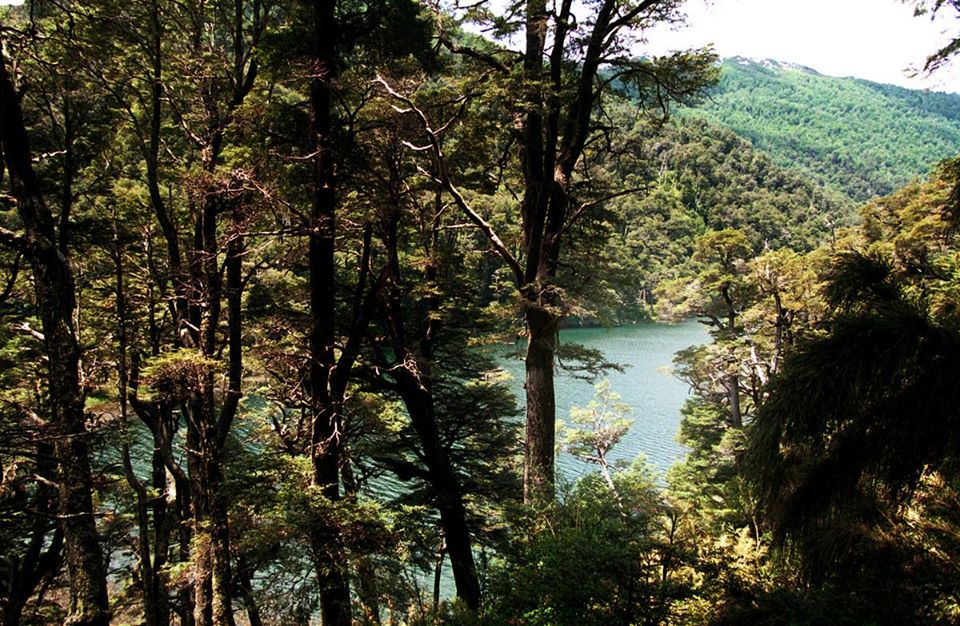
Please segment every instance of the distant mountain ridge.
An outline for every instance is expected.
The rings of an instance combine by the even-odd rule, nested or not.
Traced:
[[[799,64],[769,58],[760,60],[739,56],[726,58],[725,61],[733,62],[742,66],[760,65],[766,68],[771,69],[798,70],[817,75],[821,74],[813,68]]]
[[[907,89],[854,78],[839,78],[823,75],[808,67],[769,59],[760,61],[739,57],[724,60],[721,81],[701,107],[684,111],[684,115],[700,117],[730,128],[767,154],[779,165],[797,169],[858,203],[878,195],[887,195],[916,177],[926,174],[937,162],[960,153],[960,95]]]

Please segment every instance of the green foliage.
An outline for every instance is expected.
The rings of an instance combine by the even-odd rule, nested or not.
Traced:
[[[930,532],[942,508],[928,507],[930,490],[940,490],[951,500],[960,456],[957,438],[955,380],[959,375],[956,294],[949,269],[956,260],[956,235],[946,219],[951,180],[943,178],[948,166],[924,182],[865,206],[863,228],[850,235],[826,272],[825,297],[833,309],[827,332],[802,342],[786,360],[750,430],[746,462],[766,520],[777,542],[799,558],[799,572],[840,615],[846,615],[839,595],[830,599],[843,586],[867,623],[948,623],[956,619],[958,605],[942,573],[952,568],[958,557],[951,532]],[[896,603],[878,589],[897,589]],[[787,600],[806,603],[810,598],[788,595]]]
[[[775,61],[756,62],[739,58],[724,61],[722,78],[707,105],[684,114],[700,116],[730,128],[751,141],[756,149],[763,150],[779,165],[800,170],[826,187],[857,201],[888,194],[926,172],[941,159],[954,156],[960,147],[960,95],[916,91],[849,78],[836,78],[820,75],[812,70],[780,64]]]
[[[691,268],[696,272],[692,277],[686,276],[662,283],[657,290],[658,301],[657,308],[658,317],[666,321],[678,321],[692,316],[705,318],[715,334],[726,339],[735,339],[738,331],[737,324],[739,315],[757,299],[757,290],[749,270],[748,260],[753,255],[745,234],[732,228],[719,231],[707,231],[695,240]]]
[[[780,167],[731,131],[698,119],[681,118],[665,125],[633,122],[622,110],[611,107],[611,117],[630,129],[623,137],[616,156],[605,165],[608,175],[622,180],[625,186],[645,187],[644,191],[616,198],[607,203],[606,219],[613,231],[605,248],[591,251],[596,261],[605,263],[603,278],[615,287],[618,297],[618,317],[634,319],[650,312],[658,285],[676,279],[678,288],[690,285],[689,277],[698,270],[690,263],[697,246],[697,238],[707,232],[734,229],[742,233],[754,254],[784,248],[805,252],[816,248],[854,218],[851,203],[800,175]],[[689,311],[676,310],[676,319],[691,315]]]
[[[142,373],[143,381],[148,387],[147,391],[150,397],[167,402],[183,401],[193,392],[197,392],[202,388],[205,378],[215,370],[219,364],[216,360],[206,357],[198,350],[181,349],[163,353],[148,360],[144,365]]]
[[[639,460],[629,469],[614,476],[620,500],[597,474],[588,475],[562,495],[555,507],[514,517],[511,528],[511,543],[503,549],[494,563],[488,583],[489,606],[484,623],[497,624],[507,623],[560,626],[644,623],[657,623],[667,616],[670,600],[683,593],[682,587],[662,578],[663,552],[666,548],[660,515],[662,509],[653,477]]]
[[[595,396],[586,407],[570,407],[570,420],[574,428],[563,427],[565,449],[578,458],[589,462],[606,464],[606,455],[630,429],[633,420],[627,417],[631,411],[630,406],[620,402],[620,395],[612,391],[608,379],[595,384]]]
[[[684,404],[678,440],[690,449],[683,461],[671,467],[667,475],[670,496],[675,504],[690,515],[696,515],[702,527],[718,534],[731,529],[738,529],[748,522],[745,515],[747,508],[743,498],[743,485],[739,482],[735,462],[735,451],[738,446],[738,434],[727,426],[726,411],[722,406],[699,398],[689,400]]]
[[[785,69],[728,63],[712,104],[669,122],[662,117],[673,104],[692,106],[719,71],[709,49],[635,60],[627,27],[610,34],[591,111],[570,110],[586,61],[591,19],[573,22],[555,87],[529,81],[510,42],[464,32],[430,3],[337,1],[331,149],[337,224],[330,284],[334,321],[321,349],[356,360],[333,368],[328,393],[339,384],[340,498],[314,484],[313,410],[310,279],[316,193],[310,110],[314,21],[310,3],[229,2],[32,2],[28,10],[3,8],[3,45],[20,85],[35,163],[77,285],[82,401],[90,412],[94,510],[120,621],[146,621],[148,574],[139,556],[143,546],[160,569],[152,584],[185,623],[201,550],[210,547],[208,508],[229,522],[230,594],[265,623],[307,623],[321,604],[316,574],[345,551],[358,610],[367,622],[460,624],[869,623],[956,621],[960,548],[956,379],[960,376],[959,161],[945,162],[932,177],[865,206],[855,229],[851,203],[905,182],[960,142],[958,99]],[[662,320],[699,317],[712,327],[715,342],[677,355],[676,374],[692,386],[678,435],[689,455],[661,481],[643,462],[608,464],[607,455],[630,428],[629,408],[602,382],[592,403],[573,410],[563,441],[571,453],[600,467],[564,489],[557,503],[520,509],[521,412],[484,345],[515,329],[543,294],[543,308],[573,323],[608,323],[658,314]],[[33,266],[11,242],[23,226],[9,196],[0,194],[0,519],[0,601],[5,609],[26,579],[26,623],[63,622],[67,600],[57,487],[72,468],[56,468],[49,380],[35,304]],[[569,177],[559,209],[563,253],[542,266],[533,300],[503,266],[503,256],[525,261],[523,155],[515,129],[540,87],[546,125],[573,126],[588,112]],[[486,594],[481,612],[427,592],[445,541],[439,504],[456,491]],[[379,73],[423,110],[441,140],[446,167],[464,198],[505,242],[499,258],[438,183],[438,158],[418,149],[429,132],[371,84]],[[565,343],[556,352],[557,366],[591,378],[616,367],[596,352]],[[505,38],[521,32],[523,2],[496,16],[481,2],[463,11]],[[680,1],[664,0],[626,19],[636,26],[680,20]],[[615,2],[615,18],[640,4]],[[241,395],[238,413],[220,412]]]

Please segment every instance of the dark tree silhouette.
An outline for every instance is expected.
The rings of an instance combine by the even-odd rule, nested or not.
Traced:
[[[870,530],[883,525],[927,473],[938,472],[945,478],[955,477],[960,453],[960,328],[954,315],[932,317],[923,297],[910,296],[890,263],[879,257],[853,253],[841,257],[834,266],[826,296],[840,312],[827,335],[809,342],[788,359],[780,377],[774,381],[768,402],[759,411],[751,429],[747,460],[768,521],[781,545],[786,542],[799,551],[809,578],[818,580],[836,564],[850,561]]]

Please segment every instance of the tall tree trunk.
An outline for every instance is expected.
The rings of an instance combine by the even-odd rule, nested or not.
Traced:
[[[226,293],[223,288],[218,262],[217,215],[226,208],[224,203],[229,201],[213,191],[204,199],[201,216],[199,277],[204,301],[199,334],[201,354],[209,358],[216,358],[218,348],[217,331],[221,313],[221,298],[226,295],[229,357],[228,364],[228,387],[218,411],[215,393],[214,373],[209,369],[203,376],[201,388],[194,393],[190,403],[188,434],[191,502],[193,506],[194,613],[197,626],[232,626],[234,622],[231,588],[232,583],[228,508],[223,491],[224,446],[241,398],[242,356],[241,315],[243,242],[236,224],[228,243],[226,254]],[[237,219],[235,207],[232,214]]]
[[[170,582],[167,566],[174,530],[178,528],[179,538],[178,561],[189,562],[190,526],[183,520],[189,520],[191,513],[188,478],[173,456],[172,440],[173,434],[176,430],[176,420],[169,405],[165,403],[147,403],[137,397],[139,358],[133,360],[128,394],[131,405],[140,419],[152,431],[153,441],[151,484],[157,496],[153,498],[150,506],[153,522],[153,595],[154,623],[158,626],[167,626],[170,622],[171,610],[170,597]],[[180,592],[180,621],[183,626],[192,626],[192,597],[188,589]],[[168,500],[168,491],[172,491],[175,498],[172,508]],[[141,529],[141,541],[150,536]],[[168,480],[168,472],[172,477],[172,481]],[[145,598],[145,605],[150,603]]]
[[[725,384],[728,396],[728,401],[730,409],[730,425],[735,428],[741,428],[743,425],[740,400],[739,377],[737,374],[730,374],[726,376]]]
[[[335,270],[336,203],[333,155],[331,151],[332,115],[332,82],[336,79],[335,20],[336,0],[314,0],[314,35],[312,76],[310,82],[311,123],[309,148],[313,156],[313,197],[309,243],[311,326],[310,333],[311,453],[314,483],[328,500],[340,500],[340,469],[343,441],[339,400],[332,392],[332,373],[336,364],[335,343]],[[317,560],[317,573],[321,596],[321,614],[324,626],[349,626],[351,622],[350,591],[346,553],[336,529],[315,528],[312,539]]]
[[[433,611],[435,618],[438,614],[440,601],[443,564],[445,559],[446,551],[446,544],[444,538],[442,537],[439,545],[434,569],[433,592]]]
[[[153,623],[157,626],[169,626],[170,620],[169,581],[169,575],[166,567],[170,545],[171,529],[168,516],[166,495],[167,485],[166,469],[160,452],[155,450],[152,456],[152,486],[156,495],[152,507],[154,538],[153,563],[154,577],[153,594],[155,601]]]
[[[194,564],[193,579],[194,622],[199,626],[232,626],[234,622],[230,589],[231,577],[228,515],[222,492],[223,479],[222,468],[223,463],[222,452],[215,448],[216,436],[208,429],[188,428],[188,445],[197,445],[191,452],[190,473],[190,496],[192,507],[192,529],[191,556]],[[206,399],[200,398],[192,402],[190,419],[209,424],[210,417],[207,408],[212,398]]]
[[[386,295],[386,306],[397,362],[390,370],[420,443],[421,456],[427,468],[427,479],[432,488],[435,505],[440,515],[447,551],[450,557],[458,596],[474,611],[478,611],[481,604],[481,592],[472,550],[471,540],[461,484],[447,450],[442,443],[435,409],[430,362],[433,358],[433,346],[438,330],[440,299],[436,294],[426,295],[421,301],[426,311],[424,328],[419,339],[420,361],[408,350],[402,299],[399,248],[400,207],[395,205],[390,213],[385,242],[388,255],[388,270],[393,289]],[[437,277],[438,267],[436,256],[437,240],[443,208],[441,197],[437,192],[434,214],[427,253],[431,260],[426,266],[423,277],[426,284],[433,284]]]
[[[138,552],[141,576],[144,619],[146,626],[169,626],[169,605],[167,594],[166,575],[162,572],[166,559],[169,532],[165,523],[165,505],[166,475],[159,450],[154,450],[152,457],[152,484],[160,495],[153,498],[152,505],[145,487],[135,474],[128,446],[125,441],[122,448],[122,459],[128,484],[135,491],[139,547]],[[123,249],[120,244],[117,214],[113,214],[114,239],[113,257],[115,268],[115,289],[118,353],[117,359],[118,381],[118,396],[121,420],[125,429],[128,421],[128,395],[130,376],[128,361],[128,342],[125,279],[123,261]],[[151,541],[150,522],[151,508],[153,513],[154,526],[153,541]]]
[[[528,333],[528,345],[525,362],[526,419],[524,465],[524,502],[529,503],[553,500],[554,494],[555,418],[554,367],[559,319],[556,315],[532,303],[527,307],[526,318]]]
[[[0,49],[0,138],[12,189],[26,234],[20,244],[30,261],[34,274],[37,309],[41,320],[48,365],[48,387],[51,411],[50,423],[56,437],[55,452],[58,462],[59,502],[71,591],[71,611],[66,623],[87,626],[106,626],[110,619],[106,582],[106,569],[100,547],[92,501],[93,483],[90,465],[80,367],[81,351],[76,322],[78,308],[72,267],[65,253],[59,249],[52,215],[45,203],[32,165],[27,133],[23,121],[19,98],[7,70],[5,57]]]
[[[446,551],[450,558],[458,595],[473,612],[479,610],[481,601],[480,587],[472,549],[472,545],[461,485],[448,455],[441,442],[434,409],[430,380],[423,375],[418,376],[405,369],[398,369],[395,379],[421,445],[424,461],[427,466],[429,481],[433,489],[435,505],[439,513],[446,544]]]
[[[222,493],[223,478],[222,471],[222,461],[215,463],[211,463],[208,472],[209,487],[211,494],[210,528],[211,552],[211,579],[213,624],[219,626],[232,626],[234,622],[232,603],[232,570],[230,558],[230,549],[228,515],[227,506]]]
[[[548,67],[545,72],[544,59],[550,15],[545,0],[529,0],[526,5],[526,47],[524,59],[524,75],[530,92],[525,98],[527,110],[524,121],[523,146],[524,195],[521,208],[526,256],[523,284],[517,286],[524,298],[528,348],[525,362],[526,416],[524,470],[524,502],[551,501],[554,497],[554,451],[556,418],[554,388],[554,364],[559,324],[563,317],[564,303],[552,283],[556,279],[562,236],[567,220],[568,191],[571,178],[588,136],[595,92],[594,79],[608,39],[614,0],[606,0],[600,5],[576,82],[575,97],[566,106],[562,98],[566,44],[572,18],[572,0],[562,0],[556,10]]]
[[[174,457],[172,444],[173,434],[177,430],[176,419],[169,404],[160,402],[149,403],[138,399],[139,358],[135,358],[132,365],[128,397],[131,404],[140,419],[152,432],[153,444],[151,484],[158,496],[154,497],[150,507],[153,520],[153,556],[155,625],[164,626],[170,623],[171,612],[169,575],[166,567],[175,528],[178,532],[178,562],[190,561],[189,547],[191,539],[190,525],[186,522],[191,516],[189,479]],[[179,591],[180,599],[178,612],[182,626],[192,626],[192,596],[189,589]],[[176,500],[170,505],[168,491],[172,491]],[[168,481],[168,472],[173,479]]]
[[[739,375],[734,372],[725,376],[724,384],[727,392],[730,412],[730,425],[735,428],[743,428],[740,398]],[[728,338],[732,340],[737,337],[737,320],[738,312],[730,292],[730,284],[724,284],[721,289],[721,294],[727,306],[727,320],[724,330]],[[735,357],[733,361],[735,367],[739,367]]]
[[[181,589],[178,612],[184,625],[233,624],[228,503],[222,492],[225,442],[236,414],[241,392],[242,358],[241,350],[242,242],[237,231],[227,245],[226,262],[227,285],[225,290],[218,261],[223,255],[218,240],[218,215],[229,211],[236,220],[239,203],[233,191],[217,182],[226,128],[252,88],[257,72],[256,50],[265,17],[261,3],[256,0],[247,8],[242,0],[225,3],[215,19],[230,19],[228,30],[232,45],[222,51],[231,59],[231,93],[222,101],[216,72],[197,76],[202,111],[206,118],[202,131],[190,135],[201,142],[199,159],[211,182],[197,200],[192,198],[193,242],[182,250],[173,208],[165,206],[160,187],[160,151],[162,143],[164,89],[163,74],[163,11],[158,0],[150,0],[142,39],[150,71],[149,122],[143,148],[151,205],[165,243],[173,297],[169,299],[176,335],[174,345],[183,350],[197,350],[208,359],[219,360],[224,347],[220,334],[223,297],[227,299],[228,390],[220,399],[213,372],[208,372],[183,408],[187,419],[187,472],[182,470],[172,456],[172,441],[177,429],[168,406],[148,406],[136,402],[138,414],[154,413],[149,422],[164,466],[173,476],[178,501],[164,527],[163,545],[169,548],[173,527],[178,527],[178,559],[193,562],[192,589]],[[202,2],[190,19],[191,46],[198,58],[210,58],[209,46],[224,43],[206,39],[207,29],[217,27]],[[158,274],[157,281],[162,291],[166,278]],[[153,475],[156,483],[162,482],[158,467]]]
[[[151,547],[148,502],[149,496],[143,483],[135,476],[128,444],[124,442],[122,448],[122,460],[128,485],[134,490],[138,540],[137,560],[139,567],[139,574],[144,620],[145,626],[157,626],[156,620],[157,612],[157,588],[155,582],[155,573],[151,556]]]
[[[198,426],[203,424],[203,402],[196,391],[188,404],[187,419],[188,424],[186,437],[188,450],[187,461],[190,491],[191,509],[191,551],[193,590],[193,618],[196,626],[211,626],[213,622],[212,592],[211,535],[210,504],[207,488],[209,481],[204,475],[208,469],[203,457],[209,453],[204,450],[204,438],[202,432]]]

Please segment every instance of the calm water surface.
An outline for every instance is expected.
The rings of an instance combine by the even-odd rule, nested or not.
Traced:
[[[672,360],[675,353],[690,346],[708,343],[710,339],[703,325],[693,321],[674,325],[647,323],[606,329],[602,328],[567,329],[561,332],[561,342],[575,343],[600,350],[609,361],[625,366],[624,372],[610,372],[605,376],[611,381],[611,387],[631,409],[630,417],[635,421],[629,432],[614,450],[612,458],[631,461],[642,453],[660,472],[664,471],[684,454],[683,448],[676,440],[681,408],[688,395],[688,386],[672,375]],[[569,422],[570,406],[586,406],[594,396],[593,383],[573,378],[559,369],[556,382],[557,418]],[[573,479],[589,470],[589,466],[564,452],[557,458],[558,472],[568,479]],[[520,406],[524,405],[522,360],[510,359],[500,363],[512,376],[511,382]]]

